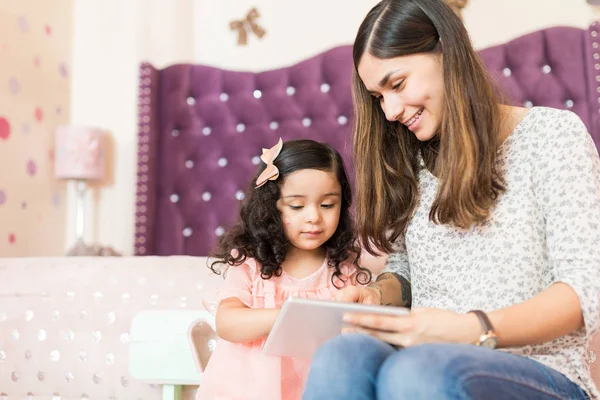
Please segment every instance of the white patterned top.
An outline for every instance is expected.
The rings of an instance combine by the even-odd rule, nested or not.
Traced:
[[[396,243],[397,251],[389,256],[385,271],[396,272],[411,281],[413,307],[435,307],[463,313],[475,308],[490,311],[526,301],[555,282],[565,282],[574,288],[582,306],[585,328],[545,344],[503,350],[532,358],[559,371],[578,384],[594,399],[600,396],[591,378],[589,365],[593,356],[589,348],[591,336],[600,329],[600,160],[595,146],[582,121],[573,112],[541,107],[531,109],[499,149],[498,168],[505,178],[507,190],[499,199],[488,220],[467,230],[432,223],[429,219],[429,211],[436,194],[437,180],[425,167],[419,174],[420,201],[406,232],[406,238]]]

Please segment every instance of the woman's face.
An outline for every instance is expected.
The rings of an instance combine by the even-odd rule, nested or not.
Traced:
[[[387,119],[392,122],[397,121],[405,125],[420,141],[427,141],[434,137],[438,132],[442,118],[442,109],[444,93],[443,66],[441,53],[423,53],[404,56],[388,59],[379,59],[365,52],[360,61],[358,67],[359,76],[372,96],[378,99]]]

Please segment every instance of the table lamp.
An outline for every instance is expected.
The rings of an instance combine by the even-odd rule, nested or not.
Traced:
[[[81,249],[86,247],[84,243],[85,221],[85,194],[87,181],[101,181],[105,175],[105,160],[106,156],[105,141],[105,131],[100,128],[68,125],[62,125],[57,128],[55,139],[55,177],[59,179],[75,180],[77,196],[76,207],[76,244],[68,253],[68,255],[78,255],[82,253]]]

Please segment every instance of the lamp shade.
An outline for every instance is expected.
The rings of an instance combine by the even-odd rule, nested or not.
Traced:
[[[55,177],[62,179],[102,180],[105,173],[105,133],[101,128],[67,125],[57,127],[55,141]]]

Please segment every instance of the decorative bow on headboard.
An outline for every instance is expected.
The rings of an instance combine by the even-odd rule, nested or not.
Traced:
[[[230,22],[230,29],[233,31],[237,31],[238,35],[238,45],[246,45],[248,38],[248,31],[254,33],[259,39],[263,37],[267,32],[261,27],[260,27],[256,21],[260,16],[259,12],[256,8],[252,8],[247,14],[245,18],[240,20],[234,20]]]

